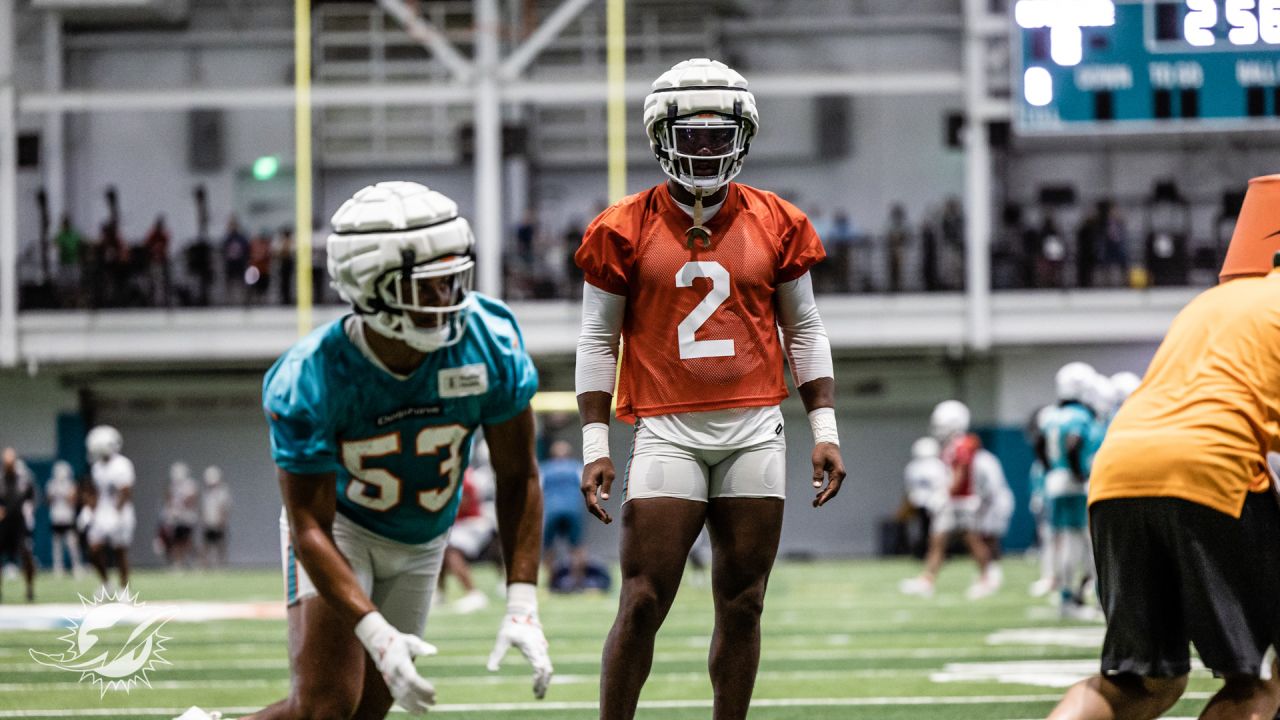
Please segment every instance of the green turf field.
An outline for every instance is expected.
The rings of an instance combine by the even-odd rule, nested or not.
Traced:
[[[1044,717],[1063,690],[1053,685],[1087,673],[1096,663],[1100,624],[1060,621],[1052,607],[1025,595],[1036,569],[1027,561],[1007,561],[1005,590],[990,599],[968,603],[962,593],[972,576],[971,564],[956,562],[947,569],[933,601],[899,596],[896,583],[916,571],[914,563],[869,561],[780,565],[773,576],[766,606],[764,650],[752,717],[759,720],[894,720],[902,718],[998,720]],[[36,664],[27,650],[58,653],[66,648],[60,629],[0,630],[0,718],[167,718],[193,704],[220,709],[235,717],[282,697],[288,688],[284,622],[279,620],[169,622],[163,657],[170,662],[149,673],[151,687],[102,694],[77,674]],[[419,664],[439,689],[439,711],[461,719],[593,719],[602,642],[616,608],[616,596],[543,597],[541,612],[558,674],[545,702],[534,702],[520,658],[511,656],[501,673],[492,676],[483,667],[503,605],[498,601],[481,613],[461,617],[444,609],[433,614],[426,636],[442,654]],[[705,661],[712,621],[710,591],[687,581],[659,638],[653,671],[642,698],[641,718],[681,720],[710,717]],[[269,602],[279,599],[281,581],[275,571],[184,574],[138,573],[134,585],[142,601]],[[94,584],[42,578],[37,591],[43,602],[77,602],[77,592],[92,593]],[[1173,709],[1173,716],[1194,716],[1216,683],[1205,671],[1194,672],[1189,697]],[[13,626],[21,606],[0,605],[0,626]],[[127,631],[103,632],[102,646],[122,647]],[[4,582],[7,603],[20,596],[18,582]],[[481,573],[482,587],[493,588],[496,577]]]

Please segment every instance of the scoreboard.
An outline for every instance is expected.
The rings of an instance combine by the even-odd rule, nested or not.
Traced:
[[[1157,132],[1161,130],[1280,128],[1280,0],[1017,0],[1014,5],[1015,42],[1014,126],[1021,133]]]

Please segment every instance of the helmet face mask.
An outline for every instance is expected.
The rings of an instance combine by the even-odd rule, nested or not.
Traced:
[[[660,121],[655,126],[654,131],[660,162],[665,172],[680,184],[690,189],[717,190],[725,185],[740,172],[750,134],[743,119],[716,113],[700,113],[695,115]]]
[[[465,316],[472,300],[471,292],[474,285],[474,259],[469,256],[454,256],[412,265],[387,271],[375,284],[379,304],[385,309],[374,317],[391,316],[382,322],[374,322],[374,329],[398,340],[419,351],[430,352],[456,343],[462,339],[465,323]]]

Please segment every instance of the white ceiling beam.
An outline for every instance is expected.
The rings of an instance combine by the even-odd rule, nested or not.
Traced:
[[[570,23],[580,15],[594,0],[564,0],[522,44],[502,63],[500,71],[501,77],[508,80],[516,80],[546,47],[558,37]]]
[[[400,23],[411,37],[419,42],[448,68],[456,80],[463,81],[471,77],[474,72],[474,65],[459,52],[440,30],[423,18],[403,0],[378,0],[379,6]]]

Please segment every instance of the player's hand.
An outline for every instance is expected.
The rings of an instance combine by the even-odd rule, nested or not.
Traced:
[[[436,647],[413,635],[400,632],[388,623],[382,615],[376,611],[364,616],[356,626],[356,634],[374,661],[396,703],[411,714],[420,715],[426,713],[429,707],[435,704],[436,696],[433,684],[419,675],[413,661],[415,657],[436,655],[438,651]]]
[[[839,450],[839,446],[832,443],[818,443],[814,448],[811,456],[813,467],[813,487],[818,491],[813,502],[813,507],[821,507],[837,495],[846,476],[845,468]],[[824,489],[823,485],[824,475],[827,482]]]
[[[585,466],[582,476],[581,489],[588,511],[605,524],[611,523],[612,518],[599,502],[609,499],[611,487],[616,475],[611,458],[603,457]]]
[[[536,698],[540,700],[544,698],[554,671],[548,652],[548,644],[536,614],[513,613],[509,611],[504,618],[498,632],[497,641],[489,657],[487,667],[489,671],[494,672],[498,670],[503,659],[511,647],[517,648],[533,668],[533,692]]]

